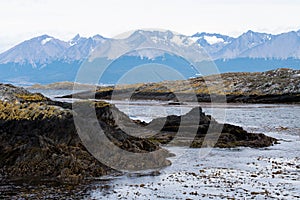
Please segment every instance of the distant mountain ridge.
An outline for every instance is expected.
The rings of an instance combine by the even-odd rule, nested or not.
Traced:
[[[136,56],[140,59],[156,60],[160,63],[168,65],[168,60],[165,61],[166,53],[155,50],[160,48],[169,50],[170,54],[169,58],[173,56],[172,52],[182,52],[192,58],[198,58],[199,52],[206,52],[207,56],[199,59],[198,61],[203,63],[204,68],[206,61],[213,60],[222,72],[233,71],[263,71],[280,67],[289,67],[299,69],[300,51],[300,31],[293,31],[276,35],[254,32],[250,30],[236,38],[220,34],[203,32],[188,36],[174,33],[170,31],[153,31],[137,30],[127,37],[122,39],[106,38],[100,35],[96,35],[88,38],[82,37],[78,34],[69,41],[63,41],[48,35],[43,35],[27,40],[0,54],[0,81],[11,82],[22,81],[34,83],[48,83],[60,81],[73,81],[77,71],[81,64],[95,49],[103,47],[104,51],[103,56],[107,59],[114,59],[119,57],[122,52],[119,47],[121,46],[129,49],[153,47],[152,48],[137,52],[127,52],[126,56],[136,61]],[[195,77],[198,73],[189,71],[191,72],[186,73]],[[170,64],[176,63],[172,57]],[[186,64],[186,69],[190,67]]]
[[[206,50],[213,60],[221,59],[250,58],[273,58],[280,59],[295,58],[300,59],[300,31],[293,31],[276,35],[249,31],[236,38],[215,33],[208,33],[204,32],[195,34],[191,36],[179,35],[169,31],[146,31],[138,30],[125,39],[128,44],[135,45],[145,41],[149,43],[157,43],[161,42],[173,45],[189,47],[193,45],[192,40],[201,48]],[[69,41],[63,41],[47,35],[40,36],[27,40],[0,54],[0,64],[11,63],[18,63],[43,64],[59,60],[67,62],[82,60],[86,58],[96,47],[108,41],[110,42],[116,40],[111,38],[105,38],[101,35],[97,35],[87,38],[81,37],[78,33],[74,38]]]
[[[38,64],[47,64],[58,60],[66,62],[71,62],[81,60],[87,58],[91,51],[97,46],[105,40],[105,38],[99,35],[87,38],[81,37],[78,33],[74,38],[67,42],[57,39],[51,36],[45,35],[39,36],[23,42],[10,49],[7,51],[0,54],[0,64],[11,63],[17,63],[21,64],[28,63],[34,66]]]

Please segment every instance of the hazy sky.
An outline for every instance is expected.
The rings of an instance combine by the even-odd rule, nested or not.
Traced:
[[[300,29],[300,0],[105,0],[6,0],[0,0],[0,52],[4,51],[20,42],[38,35],[47,34],[64,40],[68,40],[78,33],[84,36],[90,36],[98,34],[108,37],[112,37],[117,34],[135,29],[148,28],[157,28],[168,29],[187,35],[191,35],[197,32],[217,32],[233,36],[237,36],[243,32],[249,30],[272,33],[278,33]]]

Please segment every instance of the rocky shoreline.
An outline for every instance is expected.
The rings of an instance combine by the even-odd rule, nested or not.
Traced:
[[[88,178],[97,177],[118,172],[101,163],[89,153],[78,136],[74,122],[74,115],[79,115],[71,109],[71,104],[51,100],[38,93],[31,93],[22,88],[11,85],[0,84],[0,172],[1,182],[10,179],[42,177],[75,182]],[[210,116],[204,114],[201,108],[196,108],[184,116],[168,116],[166,121],[159,119],[154,120],[149,124],[139,121],[133,121],[113,105],[100,101],[96,102],[92,101],[82,101],[78,104],[87,104],[95,109],[98,122],[108,138],[117,146],[129,152],[142,153],[146,153],[160,150],[164,152],[161,158],[156,158],[159,166],[167,166],[171,164],[167,159],[171,155],[167,151],[162,149],[162,145],[172,143],[172,145],[187,145],[187,141],[192,141],[189,146],[196,148],[210,146],[217,140],[216,147],[229,148],[240,146],[256,147],[266,147],[272,145],[278,141],[276,139],[260,134],[249,133],[239,127],[228,124],[223,125],[218,123]],[[132,125],[140,127],[138,135],[142,136],[145,133],[140,130],[145,130],[150,132],[157,131],[157,134],[148,138],[129,135],[119,126],[120,122],[120,119],[124,126],[130,129]],[[89,113],[84,113],[84,119],[88,121],[92,118]],[[210,124],[214,127],[212,133],[208,134]],[[191,129],[196,130],[194,135],[188,136]],[[139,163],[142,165],[152,168],[150,163]],[[185,128],[180,133],[181,135],[176,135],[179,129]],[[216,133],[219,128],[222,132],[220,136]],[[154,127],[162,127],[158,131]],[[118,157],[112,159],[118,161]],[[177,138],[174,143],[175,134]]]
[[[119,100],[129,98],[132,100],[153,100],[182,102],[184,101],[191,102],[195,101],[202,102],[211,102],[211,96],[213,96],[215,102],[240,103],[300,103],[300,70],[295,70],[282,68],[260,73],[229,73],[221,74],[220,77],[216,75],[195,78],[183,81],[167,81],[159,83],[154,83],[127,85],[112,87],[99,87],[94,91],[89,91],[63,96],[63,98],[75,98],[84,99],[94,97],[97,99],[112,99]]]
[[[77,133],[74,123],[73,117],[74,113],[71,109],[71,104],[52,101],[44,97],[40,94],[33,94],[11,85],[2,85],[0,87],[0,114],[0,172],[2,179],[7,177],[12,178],[44,177],[60,179],[64,181],[77,181],[83,178],[95,177],[118,172],[108,167],[101,163],[90,154],[83,145]],[[139,153],[153,151],[161,147],[145,139],[131,137],[116,127],[112,118],[112,110],[124,115],[113,106],[104,102],[84,102],[95,107],[98,119],[110,140],[116,145],[126,150]],[[168,160],[162,159],[160,164],[163,166],[171,165]],[[166,151],[166,157],[169,156]]]

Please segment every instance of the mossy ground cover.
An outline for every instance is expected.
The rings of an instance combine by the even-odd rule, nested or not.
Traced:
[[[300,70],[294,70],[282,68],[282,69],[273,70],[260,73],[261,72],[249,73],[245,72],[233,73],[226,73],[219,75],[212,75],[203,77],[199,77],[186,80],[170,81],[165,81],[158,83],[135,84],[131,85],[119,85],[115,87],[110,86],[108,87],[100,87],[95,91],[99,93],[116,90],[118,91],[125,90],[131,90],[136,92],[134,93],[170,93],[168,92],[188,94],[191,93],[199,95],[207,94],[228,95],[278,95],[291,93],[294,94],[300,93],[300,77],[299,79]]]

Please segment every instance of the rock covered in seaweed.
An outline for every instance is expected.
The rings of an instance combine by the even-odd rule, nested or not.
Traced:
[[[261,133],[250,133],[246,131],[241,127],[229,124],[221,124],[214,120],[211,116],[207,115],[202,111],[201,107],[196,107],[186,114],[182,116],[174,116],[176,115],[168,116],[165,120],[161,118],[159,119],[155,119],[148,125],[154,127],[161,126],[161,123],[164,122],[163,129],[162,127],[161,132],[155,135],[151,139],[152,141],[156,141],[163,144],[167,144],[176,138],[176,143],[171,145],[178,145],[189,146],[193,148],[210,147],[230,148],[242,146],[247,147],[252,147],[257,148],[270,146],[277,142],[276,139],[265,135]],[[182,132],[178,139],[177,133],[179,130]]]
[[[22,102],[34,102],[45,101],[50,100],[41,94],[37,93],[31,93],[25,89],[21,87],[17,87],[13,85],[9,84],[4,84],[0,83],[0,101],[9,102],[15,102],[13,101]]]
[[[33,94],[21,88],[2,84],[0,88],[1,93],[0,110],[0,177],[54,177],[69,180],[77,180],[83,178],[101,176],[115,171],[101,163],[90,154],[78,136],[74,121],[74,116],[81,115],[87,123],[94,119],[92,113],[84,110],[78,113],[71,109],[72,104],[52,101],[40,94]],[[92,107],[95,111],[97,123],[104,131],[108,139],[120,148],[129,152],[140,153],[154,152],[162,148],[158,145],[169,143],[175,136],[180,128],[184,132],[174,145],[189,145],[193,147],[201,147],[210,146],[217,139],[216,147],[234,147],[238,146],[261,147],[269,146],[276,142],[276,139],[260,134],[248,133],[240,127],[228,124],[223,125],[218,123],[210,116],[204,114],[201,108],[194,108],[188,114],[181,116],[168,116],[166,121],[159,119],[155,119],[149,124],[130,120],[128,116],[118,110],[115,106],[105,102],[81,101],[73,105],[86,105]],[[166,158],[171,155],[166,151],[162,150],[161,157],[152,157],[161,166],[166,166],[171,164]],[[208,140],[204,140],[210,125],[214,125],[215,130],[222,128],[220,136],[212,132]],[[134,161],[142,167],[152,167],[151,163]],[[109,159],[115,162],[120,161],[120,157],[112,155]],[[150,130],[154,127],[163,127],[158,130]],[[134,125],[139,125],[139,129],[133,129]],[[195,135],[191,134],[191,130],[196,130]],[[157,134],[147,139],[147,135],[152,135]],[[126,134],[129,132],[134,134]]]
[[[10,85],[6,85],[7,89],[5,95],[5,101],[0,101],[0,176],[6,178],[10,178],[14,177],[19,178],[34,177],[60,178],[64,180],[80,180],[81,178],[94,177],[108,174],[116,171],[101,163],[89,153],[78,136],[73,118],[76,113],[71,109],[71,104],[52,101],[44,97],[40,94],[33,94],[21,88],[18,88]],[[128,136],[120,129],[116,126],[111,115],[112,110],[119,115],[126,119],[126,115],[122,113],[112,105],[104,102],[83,102],[95,106],[97,118],[99,122],[109,138],[114,144],[126,150],[139,153],[155,151],[161,147],[147,140]],[[159,160],[161,165],[164,166],[171,164],[165,158],[170,155],[165,150],[164,158]],[[86,115],[84,119],[89,120],[89,116]],[[37,96],[42,98],[32,98]]]

